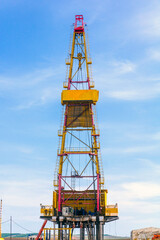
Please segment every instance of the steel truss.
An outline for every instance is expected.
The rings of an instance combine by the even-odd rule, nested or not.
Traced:
[[[61,129],[58,131],[59,141],[59,145],[57,155],[57,160],[54,177],[54,184],[55,190],[53,193],[53,206],[41,206],[41,218],[47,219],[58,225],[58,240],[69,239],[70,234],[67,231],[72,228],[71,239],[75,228],[79,228],[80,232],[80,239],[83,240],[87,236],[89,240],[103,240],[104,236],[104,223],[118,219],[118,209],[117,205],[107,205],[107,201],[106,196],[108,191],[104,187],[104,176],[101,158],[100,145],[99,136],[100,138],[100,132],[97,124],[95,106],[98,99],[99,92],[94,88],[94,83],[92,79],[91,65],[92,63],[89,53],[89,46],[87,40],[84,21],[82,15],[76,15],[75,20],[71,45],[69,56],[66,60],[67,70],[67,79],[62,86],[66,89],[62,91],[61,102],[64,108],[61,125]],[[63,211],[69,207],[72,211],[69,216]],[[45,240],[48,240],[48,234]]]

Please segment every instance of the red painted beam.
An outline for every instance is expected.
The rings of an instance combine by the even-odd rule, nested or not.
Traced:
[[[45,220],[37,236],[35,240],[39,240],[40,237],[47,222],[47,220]]]
[[[101,211],[100,210],[100,194],[99,181],[99,177],[100,177],[98,173],[97,176],[97,212]]]

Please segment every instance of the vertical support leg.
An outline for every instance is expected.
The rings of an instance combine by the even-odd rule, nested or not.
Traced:
[[[93,239],[94,240],[95,240],[95,223],[93,223],[92,226]]]
[[[63,240],[63,232],[62,228],[63,228],[62,222],[59,222],[58,227],[59,228],[60,228],[58,231],[58,240]]]
[[[91,224],[89,223],[86,228],[87,230],[88,236],[88,240],[93,240],[93,229]]]
[[[60,217],[61,213],[61,174],[59,174],[58,179],[59,179],[58,183],[59,181],[58,186],[58,214]]]
[[[84,224],[81,224],[80,231],[80,240],[85,240],[85,229]]]
[[[48,240],[48,230],[46,230],[46,240]]]
[[[89,223],[90,231],[90,236],[91,240],[94,240],[94,233],[93,228],[93,224]]]
[[[71,239],[72,239],[74,228],[72,228],[71,233]]]
[[[49,240],[51,240],[51,230],[49,230]]]
[[[99,233],[100,237],[99,235],[99,240],[103,240],[104,238],[104,231],[103,233],[104,229],[103,224],[101,222],[99,225],[100,229],[99,230],[100,235]]]
[[[55,236],[55,223],[54,221],[53,226],[54,230],[53,231],[54,240],[56,239]]]
[[[100,175],[98,173],[97,176],[97,212],[101,211],[100,210],[100,194],[99,183],[99,179]]]
[[[100,240],[100,227],[99,218],[100,204],[100,194],[99,183],[99,179],[100,175],[98,173],[97,176],[97,209],[96,224],[96,240]]]
[[[60,230],[58,229],[58,240],[61,240],[60,235]],[[60,221],[58,224],[58,228],[61,228],[60,227]]]
[[[88,225],[89,235],[88,239],[93,240],[94,240],[93,226],[90,222]]]
[[[60,234],[61,238],[60,240],[63,240],[63,230],[60,230]],[[62,221],[60,224],[60,228],[63,228]]]
[[[65,240],[67,240],[67,229],[65,229]],[[65,228],[67,228],[67,224],[65,224]]]
[[[99,237],[99,223],[96,223],[96,240],[100,240]]]
[[[69,236],[68,240],[71,240],[72,238],[72,232],[70,228],[69,231]]]
[[[99,213],[97,213],[96,220],[96,240],[100,240],[100,226],[99,217]]]
[[[102,240],[104,240],[104,223],[102,226]]]

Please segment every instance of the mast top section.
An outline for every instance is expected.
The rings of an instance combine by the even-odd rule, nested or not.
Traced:
[[[75,15],[74,31],[74,32],[79,33],[84,32],[84,28],[83,15]]]

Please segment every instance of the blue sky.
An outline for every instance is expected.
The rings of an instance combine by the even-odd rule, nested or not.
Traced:
[[[52,186],[58,141],[57,132],[59,128],[61,115],[60,94],[66,71],[65,64],[69,46],[70,30],[76,14],[83,14],[89,29],[89,37],[91,54],[93,62],[93,75],[97,88],[100,92],[100,99],[97,105],[98,120],[101,133],[101,143],[106,185],[109,191],[108,198],[109,203],[119,203],[119,220],[115,223],[110,223],[105,227],[106,234],[129,235],[132,229],[151,226],[157,227],[160,219],[160,124],[160,72],[159,68],[160,60],[160,2],[155,0],[128,1],[104,0],[61,1],[47,0],[0,0],[0,135],[0,195],[3,199],[3,221],[7,220],[12,215],[14,220],[35,233],[43,223],[39,218],[39,203],[52,204]],[[2,225],[4,233],[10,230],[7,223]],[[14,226],[13,231],[20,232],[19,226]]]

